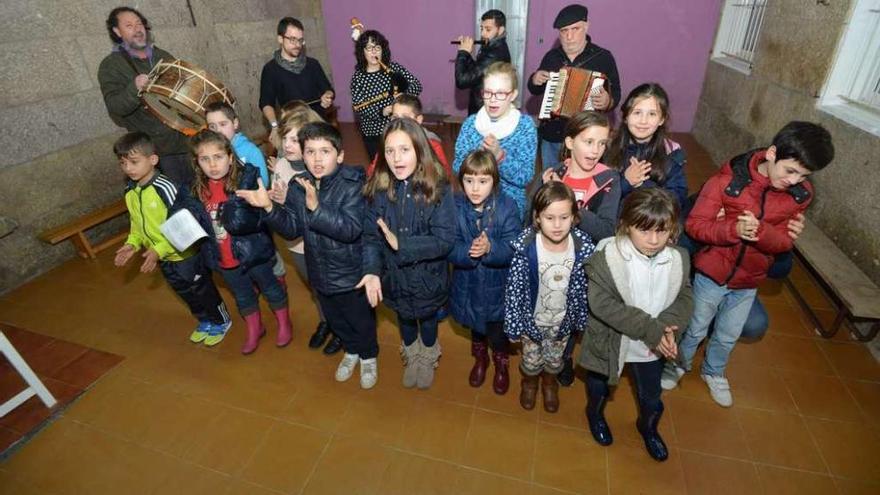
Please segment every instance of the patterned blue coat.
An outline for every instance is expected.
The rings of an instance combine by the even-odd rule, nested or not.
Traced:
[[[506,155],[499,164],[500,186],[502,191],[508,195],[516,204],[522,217],[526,214],[526,187],[534,176],[536,154],[538,146],[536,128],[530,116],[522,114],[516,128],[513,133],[500,140],[500,144]],[[484,138],[477,130],[475,126],[476,115],[471,115],[464,121],[455,144],[455,153],[453,165],[453,172],[457,175],[465,158],[471,152],[480,148]]]
[[[515,253],[509,274],[505,295],[505,310],[504,331],[512,341],[517,341],[523,335],[536,342],[542,342],[542,336],[535,323],[534,314],[538,290],[538,268],[536,240],[537,230],[530,226],[525,229],[513,243]],[[575,245],[575,263],[572,270],[566,298],[566,312],[558,334],[560,338],[586,329],[588,316],[587,296],[588,282],[585,270],[585,262],[593,254],[595,246],[589,235],[574,227],[571,231]]]

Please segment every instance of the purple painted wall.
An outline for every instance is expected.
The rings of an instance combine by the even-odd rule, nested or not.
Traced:
[[[623,95],[641,82],[658,81],[670,94],[673,131],[687,131],[691,129],[720,10],[720,0],[656,0],[649,2],[638,0],[606,0],[584,2],[590,9],[590,35],[595,43],[612,51],[616,59],[621,76]],[[424,87],[421,97],[426,110],[465,115],[466,96],[455,89],[453,79],[455,49],[448,42],[458,35],[472,33],[474,23],[473,2],[461,0],[444,2],[433,0],[323,0],[324,20],[341,121],[353,121],[348,88],[354,66],[353,43],[350,38],[350,18],[356,16],[369,28],[378,29],[389,38],[393,59],[402,64],[419,77]],[[557,40],[557,33],[552,27],[555,15],[572,0],[531,0],[528,30],[525,75],[534,72],[546,52]],[[529,101],[526,108],[534,108],[538,102]]]

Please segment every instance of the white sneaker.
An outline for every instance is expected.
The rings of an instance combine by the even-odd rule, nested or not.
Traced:
[[[661,377],[661,386],[663,390],[671,390],[677,387],[678,383],[687,370],[670,363],[667,363],[664,368]]]
[[[376,358],[372,358],[368,359],[360,359],[360,385],[362,389],[370,389],[376,385],[378,377],[377,360]]]
[[[711,395],[714,401],[722,407],[731,407],[733,403],[732,395],[730,391],[730,386],[728,381],[725,377],[719,376],[715,376],[703,374],[701,377],[707,384]]]
[[[353,374],[355,366],[358,364],[359,358],[358,354],[351,354],[345,353],[336,371],[335,376],[336,381],[343,382],[348,380]]]

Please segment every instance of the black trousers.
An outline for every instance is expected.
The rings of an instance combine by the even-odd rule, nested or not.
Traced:
[[[626,364],[633,379],[640,408],[649,411],[655,411],[660,404],[661,388],[661,376],[665,361],[664,358],[649,362],[631,362]],[[596,397],[603,397],[609,395],[608,377],[599,373],[588,371],[586,380],[587,394]]]
[[[317,296],[327,322],[341,341],[345,352],[349,354],[357,354],[362,359],[368,359],[377,357],[379,350],[377,339],[375,311],[368,303],[364,290],[360,289],[342,293],[328,295],[317,292]]]
[[[165,155],[160,156],[159,167],[162,173],[181,188],[187,188],[191,186],[194,179],[193,161],[192,156],[186,153],[181,154]]]
[[[372,162],[372,161],[376,156],[381,138],[381,136],[369,136],[361,135],[367,152],[368,158],[368,162]]]
[[[187,305],[195,318],[199,321],[220,324],[229,322],[229,316],[228,311],[213,281],[211,272],[204,264],[200,256],[195,255],[181,261],[164,261],[160,263],[160,268],[164,277],[170,286]]]

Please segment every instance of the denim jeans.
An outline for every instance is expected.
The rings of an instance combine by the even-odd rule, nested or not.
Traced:
[[[747,319],[758,289],[730,289],[725,286],[720,286],[704,275],[697,273],[694,279],[693,289],[694,297],[694,309],[692,317],[679,345],[680,363],[689,371],[695,353],[700,343],[707,335],[710,323],[715,319],[714,330],[707,345],[701,373],[713,376],[723,376],[731,352],[743,329],[743,325]]]
[[[400,329],[402,339],[405,345],[411,345],[421,334],[421,339],[423,344],[429,347],[433,346],[437,340],[439,322],[437,317],[419,320],[402,318],[398,314],[398,322]]]
[[[541,139],[541,149],[542,171],[556,166],[560,163],[559,154],[562,146],[562,142],[556,143]]]
[[[221,275],[233,293],[240,314],[244,317],[259,310],[258,295],[254,287],[256,285],[269,303],[272,310],[287,308],[287,296],[279,281],[273,273],[274,258],[264,263],[250,267],[246,270],[241,266],[231,269],[220,269]]]

